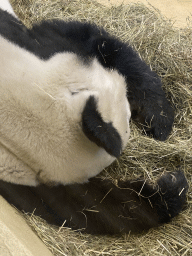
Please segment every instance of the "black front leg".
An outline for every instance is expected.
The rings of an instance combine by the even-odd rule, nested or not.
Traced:
[[[0,193],[7,201],[15,206],[20,210],[33,213],[35,209],[35,214],[40,216],[52,224],[61,225],[64,223],[75,230],[79,230],[93,234],[113,234],[135,232],[141,232],[169,221],[179,213],[182,209],[186,199],[186,194],[188,186],[185,176],[180,170],[176,172],[168,173],[164,175],[158,180],[156,185],[150,184],[144,180],[119,181],[117,186],[113,184],[110,180],[103,180],[99,178],[92,178],[88,183],[63,186],[50,187],[45,185],[40,185],[36,187],[22,186],[0,181]]]
[[[166,97],[165,93],[162,88],[162,84],[160,79],[155,72],[151,71],[150,67],[147,65],[131,47],[115,38],[109,36],[109,35],[100,36],[91,38],[92,42],[88,44],[93,46],[92,47],[91,51],[93,55],[96,55],[102,65],[109,68],[117,69],[126,79],[128,91],[128,98],[131,108],[132,118],[137,124],[142,126],[146,133],[146,134],[151,135],[156,139],[161,140],[166,140],[172,129],[174,118],[174,111]]]

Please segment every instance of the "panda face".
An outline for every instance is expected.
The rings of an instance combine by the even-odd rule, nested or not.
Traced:
[[[95,108],[100,115],[103,123],[111,123],[113,127],[117,130],[122,142],[122,149],[125,148],[130,133],[129,128],[129,122],[131,114],[129,104],[126,95],[126,83],[124,78],[115,70],[107,70],[100,65],[95,57],[89,64],[84,64],[81,59],[72,53],[63,53],[61,54],[57,54],[50,60],[45,62],[47,66],[47,83],[43,89],[58,100],[63,100],[66,102],[68,111],[76,123],[80,123],[85,105],[90,96],[93,96],[95,103]],[[51,72],[54,68],[55,72]]]
[[[30,168],[30,170],[36,174],[35,179],[45,183],[49,182],[67,184],[84,182],[97,174],[114,161],[120,154],[126,145],[129,135],[130,108],[126,96],[126,84],[123,77],[113,70],[105,70],[94,57],[90,62],[85,64],[76,54],[68,52],[57,54],[48,60],[44,61],[23,49],[13,44],[1,37],[0,42],[1,61],[0,76],[0,116],[3,121],[0,130],[0,143],[8,149],[17,159],[18,163],[15,172],[22,172],[25,183],[30,185],[38,183],[31,180],[32,174],[28,170],[19,165],[19,161]],[[20,184],[19,178],[11,181]]]

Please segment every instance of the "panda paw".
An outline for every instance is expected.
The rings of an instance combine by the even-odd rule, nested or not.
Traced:
[[[164,223],[169,222],[171,218],[175,217],[182,210],[184,205],[186,201],[186,193],[188,189],[188,184],[185,176],[183,172],[179,170],[174,172],[164,174],[157,182],[158,188],[159,189],[158,194],[158,198],[156,198],[155,203],[157,211],[158,214],[160,219],[160,223]]]
[[[131,116],[138,126],[141,127],[146,135],[151,136],[156,139],[161,141],[165,141],[170,133],[171,132],[174,120],[174,113],[173,109],[168,101],[164,95],[159,96],[159,94],[155,98],[156,94],[155,92],[150,96],[149,94],[146,99],[138,96],[136,97],[138,98],[130,99],[130,103],[132,116]]]

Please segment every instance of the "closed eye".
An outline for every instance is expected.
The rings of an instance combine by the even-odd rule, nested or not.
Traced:
[[[72,94],[70,95],[74,95],[79,93],[79,91],[74,91],[70,93]]]
[[[74,90],[69,89],[71,93],[71,95],[74,95],[80,93],[82,91],[87,91],[89,89],[85,88],[81,88],[77,90],[74,89]]]

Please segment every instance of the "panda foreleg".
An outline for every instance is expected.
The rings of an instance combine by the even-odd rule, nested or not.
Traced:
[[[153,135],[154,138],[162,141],[166,139],[171,131],[174,119],[174,112],[172,106],[166,98],[165,93],[162,88],[162,82],[155,72],[153,72],[150,68],[139,56],[132,48],[132,47],[109,35],[101,35],[90,37],[87,48],[90,51],[89,54],[96,55],[102,65],[108,68],[116,69],[121,74],[125,77],[127,84],[128,93],[127,91],[128,98],[131,108],[132,119],[136,121],[137,124],[142,126],[146,134]]]
[[[32,213],[35,209],[35,214],[39,215],[50,223],[61,226],[64,222],[66,227],[67,226],[73,229],[92,234],[107,234],[130,233],[128,232],[138,233],[151,228],[170,221],[174,217],[182,210],[186,199],[186,194],[188,186],[184,174],[180,171],[167,173],[160,177],[155,185],[150,184],[144,180],[119,181],[117,186],[109,180],[103,180],[100,178],[92,178],[88,183],[82,184],[77,184],[64,186],[62,185],[51,187],[42,184],[35,187],[17,185],[0,181],[0,194],[12,204],[20,210]]]
[[[103,180],[96,178],[91,179],[89,183],[82,185],[75,185],[66,187],[67,194],[67,198],[70,198],[66,209],[70,209],[67,218],[70,219],[69,225],[76,229],[81,229],[88,233],[95,234],[109,234],[126,233],[130,232],[137,233],[141,232],[168,222],[182,210],[186,197],[186,192],[188,187],[186,179],[184,175],[181,171],[175,171],[177,172],[167,173],[160,177],[155,186],[143,180],[123,181],[119,181],[117,186],[108,180]],[[71,202],[73,202],[71,208],[69,208]]]

